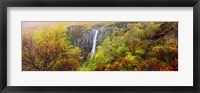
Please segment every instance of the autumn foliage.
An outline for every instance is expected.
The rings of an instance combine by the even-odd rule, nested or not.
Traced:
[[[96,46],[96,50],[95,54],[93,58],[90,57],[90,53],[88,53],[88,56],[85,60],[83,56],[83,51],[80,47],[73,45],[68,37],[68,31],[65,24],[59,23],[53,26],[45,25],[33,31],[22,31],[22,70],[25,71],[178,71],[178,22],[131,22],[127,24],[127,29],[121,29],[116,27],[110,36],[106,37],[103,42]],[[113,21],[112,25],[115,23]]]
[[[64,25],[64,24],[59,23],[61,24],[58,24],[53,27],[45,26],[42,28],[35,31],[34,32],[34,33],[27,32],[23,32],[22,37],[23,38],[22,43],[22,56],[23,70],[40,70],[38,71],[55,70],[78,70],[82,63],[82,59],[81,52],[80,48],[76,47],[69,43],[69,41],[65,38],[67,37],[66,33],[66,29]]]

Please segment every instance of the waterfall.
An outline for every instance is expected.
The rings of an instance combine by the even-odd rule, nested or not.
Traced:
[[[93,39],[93,44],[91,52],[91,57],[92,59],[95,53],[96,46],[96,42],[97,38],[98,30],[95,29],[94,32],[95,33]]]

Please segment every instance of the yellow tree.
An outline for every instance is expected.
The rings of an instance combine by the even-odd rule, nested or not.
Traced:
[[[63,23],[59,23],[54,26],[46,25],[42,28],[35,30],[33,35],[34,51],[32,50],[34,53],[31,54],[34,55],[34,59],[30,59],[35,62],[30,62],[33,63],[35,67],[33,67],[34,69],[39,70],[76,70],[77,67],[80,66],[81,61],[82,63],[81,49],[70,44],[69,40],[67,40],[67,30],[64,24]],[[65,64],[68,63],[68,65],[62,65]],[[74,52],[74,51],[78,51],[79,52]],[[31,63],[30,65],[32,65]],[[61,67],[62,66],[64,67]]]

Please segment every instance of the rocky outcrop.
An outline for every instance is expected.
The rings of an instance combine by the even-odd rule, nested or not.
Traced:
[[[80,47],[82,49],[82,53],[85,59],[87,57],[88,53],[90,53],[92,49],[94,33],[94,30],[98,30],[99,31],[97,37],[97,44],[96,44],[97,46],[101,44],[103,41],[105,39],[113,33],[114,29],[118,28],[121,29],[126,29],[127,27],[127,23],[128,22],[124,23],[120,22],[122,23],[118,23],[106,26],[102,25],[95,25],[91,27],[91,28],[85,31],[83,31],[83,26],[72,26],[68,27],[68,34],[72,35],[71,43],[76,46]]]

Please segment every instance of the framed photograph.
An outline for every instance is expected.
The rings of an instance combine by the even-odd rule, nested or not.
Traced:
[[[1,53],[0,60],[0,81],[2,93],[12,93],[51,92],[55,93],[62,92],[100,92],[108,92],[150,93],[158,92],[164,93],[168,92],[173,93],[199,93],[199,74],[199,40],[200,4],[199,0],[110,0],[102,0],[98,1],[90,0],[33,0],[7,0],[0,3],[0,21],[0,29],[1,27],[0,36],[0,49]]]

